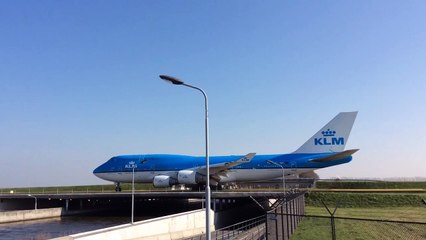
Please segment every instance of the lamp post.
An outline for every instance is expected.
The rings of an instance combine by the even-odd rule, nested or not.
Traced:
[[[34,196],[30,194],[28,194],[29,197],[33,197],[35,200],[35,205],[34,209],[37,210],[37,197]]]
[[[134,222],[134,192],[135,190],[134,185],[135,175],[134,177],[135,165],[133,161],[132,168],[132,209],[131,220],[131,224],[135,223]]]
[[[280,167],[282,169],[282,173],[283,187],[283,196],[285,199],[285,171],[283,166],[282,165],[275,162],[271,160],[267,160],[268,163],[273,164]]]
[[[135,191],[134,186],[135,172],[135,168],[138,166],[135,163],[135,161],[130,161],[128,165],[124,166],[127,168],[132,168],[132,195],[131,212],[131,224],[135,223],[134,222],[134,189]]]
[[[209,140],[208,135],[209,131],[208,118],[208,99],[206,94],[205,91],[200,88],[187,84],[186,84],[182,81],[174,77],[169,76],[165,75],[158,76],[162,79],[175,85],[180,85],[195,89],[199,91],[203,94],[205,102],[205,150],[206,172],[206,187],[205,191],[206,207],[206,213],[205,211],[206,219],[206,240],[210,240],[211,238],[210,225],[210,204],[211,201],[210,196],[210,182],[209,178],[210,174],[209,167]]]

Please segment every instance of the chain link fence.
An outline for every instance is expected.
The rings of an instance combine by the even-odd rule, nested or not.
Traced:
[[[285,235],[282,238],[279,231],[267,233],[268,239],[291,239],[299,240],[317,239],[332,240],[337,239],[352,240],[362,240],[366,239],[377,240],[398,240],[402,239],[419,240],[426,240],[426,223],[420,222],[392,221],[388,220],[370,219],[339,217],[323,216],[305,215],[285,214],[277,213],[276,216],[277,219],[289,217],[302,219],[297,228],[289,238]],[[285,225],[283,229],[287,229]]]
[[[366,240],[426,240],[426,222],[393,221],[389,220],[345,217],[335,217],[336,208],[334,211],[329,210],[330,216],[305,215],[305,210],[304,193],[297,193],[287,197],[277,206],[263,215],[252,219],[217,230],[212,233],[212,239],[220,240],[225,239],[256,240],[323,240]],[[199,235],[188,239],[205,239],[205,235]]]
[[[302,219],[302,217],[305,212],[305,206],[304,193],[302,192],[288,196],[283,200],[282,204],[270,211],[266,213],[266,231],[265,238],[269,240],[280,239],[286,240],[290,239]]]

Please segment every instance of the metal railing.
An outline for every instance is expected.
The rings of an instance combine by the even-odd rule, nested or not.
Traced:
[[[305,207],[304,202],[304,192],[299,192],[286,195],[280,205],[260,216],[216,230],[211,234],[212,239],[219,240],[229,239],[248,240],[255,240],[266,239],[270,240],[277,239],[289,239],[294,233],[297,226],[301,222]],[[200,235],[182,239],[189,240],[204,240],[206,236],[202,234]]]
[[[283,203],[271,210],[266,213],[266,227],[265,225],[266,232],[265,236],[267,240],[280,239],[287,240],[291,238],[302,219],[301,215],[305,214],[305,207],[304,192],[300,192],[288,196],[284,199]]]
[[[38,194],[49,194],[72,193],[104,193],[115,192],[115,187],[112,183],[107,185],[92,185],[70,186],[63,186],[41,187],[18,187],[16,188],[12,187],[0,188],[0,194]],[[269,182],[265,183],[251,183],[242,184],[235,189],[230,188],[221,190],[218,188],[212,188],[212,191],[229,191],[236,192],[240,191],[249,192],[255,192],[262,191],[275,192],[279,193],[282,192],[282,186],[278,184],[274,184],[273,182]],[[191,189],[181,186],[165,188],[156,188],[151,184],[143,183],[135,184],[135,191],[140,192],[184,192],[188,191],[193,192],[205,192],[202,188],[195,189]],[[121,185],[123,192],[130,192],[132,188],[130,183],[125,183]],[[303,181],[307,181],[306,179]]]
[[[265,217],[264,215],[254,218],[235,224],[226,227],[215,231],[215,239],[219,240],[226,239],[263,239],[265,232]]]
[[[265,233],[265,221],[266,219],[264,215],[260,215],[262,216],[257,217],[238,223],[219,229],[215,230],[211,235],[211,239],[217,240],[248,239],[264,239]],[[205,234],[201,234],[187,238],[182,239],[189,240],[205,240]]]

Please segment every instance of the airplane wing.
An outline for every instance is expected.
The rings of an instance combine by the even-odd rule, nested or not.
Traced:
[[[220,176],[218,175],[226,174],[226,171],[230,168],[241,164],[250,162],[252,159],[256,154],[257,153],[250,153],[235,161],[221,163],[215,164],[209,166],[210,170],[210,176],[214,179],[218,178]],[[199,168],[198,167],[197,172],[204,174],[206,174],[206,166],[203,166]]]
[[[359,150],[360,149],[353,149],[349,150],[345,150],[345,151],[333,154],[323,157],[311,159],[308,161],[313,162],[327,162],[339,160],[343,159],[350,156]]]

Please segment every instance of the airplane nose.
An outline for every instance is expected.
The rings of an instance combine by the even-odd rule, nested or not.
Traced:
[[[97,176],[99,173],[105,172],[105,167],[106,163],[102,164],[94,169],[93,172],[93,174]]]
[[[96,167],[93,171],[93,174],[98,175],[96,174],[100,173],[100,166]]]
[[[93,170],[93,174],[97,177],[101,179],[108,180],[107,178],[106,178],[108,165],[107,162],[97,167]]]

